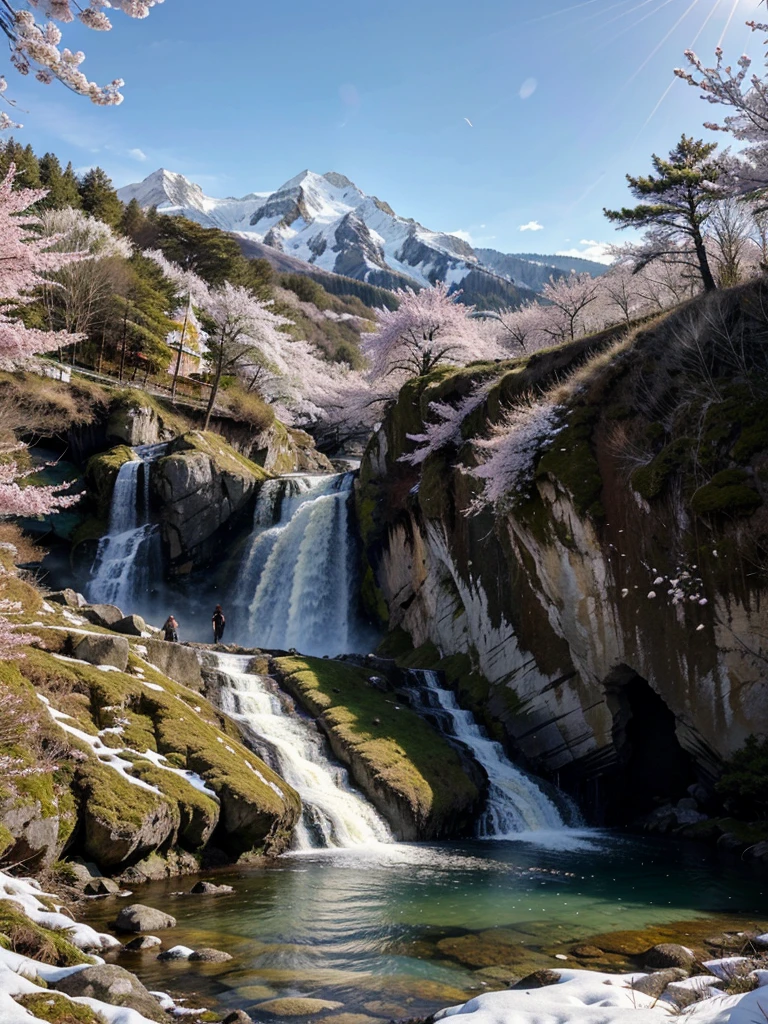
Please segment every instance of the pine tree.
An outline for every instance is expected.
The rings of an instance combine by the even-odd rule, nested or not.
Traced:
[[[78,208],[82,208],[82,201],[80,195],[78,179],[70,160],[63,173],[63,190],[66,197],[66,205]]]
[[[123,205],[119,199],[110,179],[104,170],[99,167],[95,167],[85,173],[80,182],[79,191],[82,203],[82,208],[91,215],[115,228],[119,227],[123,213]]]
[[[136,198],[132,198],[124,209],[121,221],[121,229],[124,234],[134,239],[139,235],[144,227],[146,217],[141,207]]]
[[[706,292],[717,288],[709,263],[702,228],[712,213],[719,194],[716,183],[721,173],[719,165],[710,158],[717,148],[716,144],[683,136],[666,161],[654,154],[651,160],[656,173],[643,178],[627,175],[630,191],[641,202],[637,207],[603,211],[607,218],[621,227],[649,227],[649,242],[638,270],[656,260],[668,259],[679,262],[684,258],[686,249],[692,249],[691,262],[699,272]]]
[[[0,174],[4,178],[11,164],[15,164],[16,176],[14,180],[14,188],[39,188],[41,184],[39,163],[30,145],[24,147],[11,136],[4,144],[0,143]]]
[[[56,155],[51,153],[46,153],[39,162],[41,186],[48,189],[48,195],[38,205],[40,209],[60,209],[71,206],[80,207],[80,198],[77,189],[77,183],[73,173],[71,178],[67,178]],[[67,169],[72,169],[70,164]]]

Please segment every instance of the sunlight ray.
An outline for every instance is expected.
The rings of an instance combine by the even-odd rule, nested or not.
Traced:
[[[614,41],[625,35],[660,11],[671,3],[675,2],[675,0],[663,0],[659,6],[648,12],[631,24],[622,28],[606,41],[602,43],[600,48],[604,48],[611,45]]]
[[[550,12],[541,16],[527,20],[522,24],[533,24],[556,17],[560,15],[566,14],[572,11],[591,6],[601,0],[582,0],[584,1],[565,8]]]
[[[606,27],[625,17],[627,17],[635,11],[647,6],[650,3],[656,2],[656,0],[641,0],[641,2],[636,4],[629,10],[617,15],[603,23],[602,27]],[[647,15],[640,19],[640,21],[645,20],[645,17],[656,12],[652,11]],[[636,24],[640,24],[639,20]]]
[[[583,26],[589,22],[602,17],[609,12],[620,7],[625,7],[634,0],[619,0],[603,10],[594,11],[583,18],[580,23]],[[636,6],[609,20],[606,24],[609,24],[617,18],[623,17],[625,14],[629,14],[639,6],[643,5],[642,4]],[[652,0],[643,0],[643,3],[650,2]]]
[[[733,0],[731,11],[722,32],[717,44],[720,48],[723,44],[726,36],[734,17],[740,0]]]
[[[675,31],[695,7],[699,4],[700,0],[693,0],[683,13],[676,21],[629,78],[622,87],[622,91],[631,84],[670,38]]]

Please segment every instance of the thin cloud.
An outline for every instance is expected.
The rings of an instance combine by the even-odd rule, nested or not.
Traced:
[[[521,86],[519,91],[519,95],[522,100],[526,100],[532,96],[536,91],[538,86],[538,80],[532,77],[525,80]]]
[[[471,245],[474,245],[473,237],[470,232],[462,229],[450,231],[451,235],[461,239]]]
[[[614,261],[614,257],[610,253],[610,245],[599,241],[582,239],[579,244],[579,248],[575,247],[557,251],[556,255],[572,257],[585,259],[604,264],[609,265]]]
[[[525,232],[529,231],[534,232],[544,230],[544,226],[537,221],[533,220],[525,224],[520,226],[519,229],[521,232]]]
[[[136,147],[129,150],[128,155],[138,161],[143,162],[147,160],[147,156],[140,148]]]

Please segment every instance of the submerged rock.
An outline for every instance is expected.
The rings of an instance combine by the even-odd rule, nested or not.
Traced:
[[[133,904],[121,909],[116,919],[115,926],[118,931],[127,932],[142,932],[175,927],[177,922],[174,917],[154,908],[140,904]]]
[[[92,998],[117,1006],[127,1007],[160,1024],[167,1022],[167,1016],[155,999],[135,975],[118,966],[110,964],[100,964],[69,975],[51,984],[53,988],[70,996]]]
[[[331,1011],[343,1008],[343,1003],[318,998],[300,997],[283,997],[257,1004],[256,1008],[258,1012],[280,1017],[307,1016],[315,1015],[325,1011]]]
[[[253,1019],[244,1011],[239,1009],[230,1013],[223,1018],[222,1024],[253,1024]]]
[[[190,895],[206,894],[207,895],[221,895],[234,893],[234,887],[227,885],[217,885],[213,883],[205,881],[198,881],[189,891]]]
[[[189,957],[189,961],[200,962],[205,962],[216,963],[228,961],[233,959],[232,955],[226,952],[211,948],[201,948],[191,953]]]

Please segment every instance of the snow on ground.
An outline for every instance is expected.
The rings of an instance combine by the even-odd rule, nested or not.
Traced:
[[[72,920],[69,916],[61,912],[54,896],[44,893],[35,881],[27,879],[18,879],[0,871],[0,900],[9,899],[20,905],[28,917],[36,923],[48,928],[62,930],[71,943],[81,949],[105,949],[121,945],[118,940],[107,934],[99,933],[89,926]],[[52,911],[41,901],[40,897],[50,900],[57,909]]]
[[[444,1010],[436,1015],[437,1021],[459,1016],[469,1018],[468,1024],[660,1024],[661,1020],[677,1017],[685,1024],[766,1024],[766,1015],[760,1006],[766,1001],[759,990],[741,995],[727,996],[710,988],[712,995],[680,1011],[670,997],[655,999],[631,988],[631,981],[645,975],[613,975],[581,970],[562,970],[560,983],[539,989],[493,992],[476,997],[464,1004]]]

